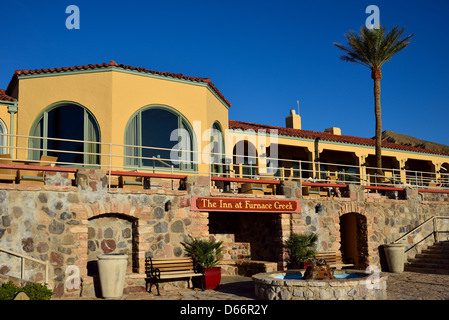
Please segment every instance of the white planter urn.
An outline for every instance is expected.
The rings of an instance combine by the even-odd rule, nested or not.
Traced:
[[[124,285],[127,266],[127,262],[128,256],[125,254],[102,254],[98,256],[98,268],[101,287],[102,294],[103,298],[108,299],[119,299],[123,294]]]
[[[400,243],[396,244],[385,244],[384,247],[386,257],[389,268],[389,271],[395,273],[401,273],[404,271],[405,257],[405,244],[401,244]]]

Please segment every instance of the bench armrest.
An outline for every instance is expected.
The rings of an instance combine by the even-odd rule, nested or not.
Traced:
[[[159,269],[157,268],[153,268],[153,266],[151,266],[150,272],[150,276],[153,278],[159,279],[160,281],[160,275],[161,273]]]

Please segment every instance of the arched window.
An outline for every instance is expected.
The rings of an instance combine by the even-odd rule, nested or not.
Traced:
[[[0,154],[5,154],[8,152],[6,146],[7,148],[7,143],[8,139],[6,135],[7,134],[8,134],[6,125],[2,119],[0,119]]]
[[[224,138],[221,126],[217,121],[213,125],[211,133],[211,171],[214,173],[223,173],[224,171],[225,149]]]
[[[196,167],[194,163],[196,158],[194,154],[194,137],[189,123],[183,116],[171,108],[164,106],[151,106],[142,109],[133,115],[127,125],[125,132],[125,166],[136,167],[149,167],[169,169],[173,166],[174,169],[183,170],[194,170]]]
[[[71,101],[54,105],[46,109],[37,119],[31,130],[30,136],[36,136],[44,139],[30,139],[30,159],[37,160],[43,155],[56,156],[59,162],[70,164],[99,164],[100,160],[100,146],[98,142],[100,141],[100,130],[97,122],[91,113],[84,107]],[[78,141],[66,141],[57,139],[76,140]],[[98,143],[81,142],[83,141],[97,142]]]
[[[258,159],[257,152],[256,148],[253,143],[245,140],[240,140],[235,144],[233,152],[234,158],[234,165],[238,165],[237,166],[236,170],[238,174],[242,174],[243,178],[254,178],[255,175],[258,174],[257,165],[258,167]],[[239,167],[241,166],[241,173]]]

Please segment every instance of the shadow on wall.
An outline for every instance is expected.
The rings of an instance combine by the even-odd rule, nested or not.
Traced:
[[[93,281],[95,296],[97,297],[101,297],[102,295],[101,286],[99,277],[98,266],[98,261],[96,260],[91,260],[93,261],[88,261],[87,266],[87,275],[93,277]]]
[[[378,248],[379,258],[379,262],[381,270],[382,271],[388,272],[389,270],[388,263],[386,257],[384,246],[385,245],[380,245]]]

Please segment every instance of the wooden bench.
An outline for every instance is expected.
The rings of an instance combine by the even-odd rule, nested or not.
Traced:
[[[345,263],[342,261],[342,257],[341,252],[333,251],[321,251],[320,253],[319,251],[315,257],[316,260],[325,260],[327,265],[331,268],[335,268],[335,269],[339,270],[345,267],[352,267],[356,266],[352,263]]]
[[[193,277],[204,277],[204,272],[202,272],[196,268],[191,258],[183,258],[161,259],[155,259],[149,258],[145,260],[145,268],[147,277],[146,279],[147,291],[151,292],[152,285],[155,284],[157,289],[158,295],[160,295],[159,288],[159,282],[162,280],[187,278],[188,284],[190,284],[189,281],[191,281]],[[204,292],[204,286],[203,279],[201,279],[201,285]],[[148,291],[148,284],[150,284],[150,287]]]

